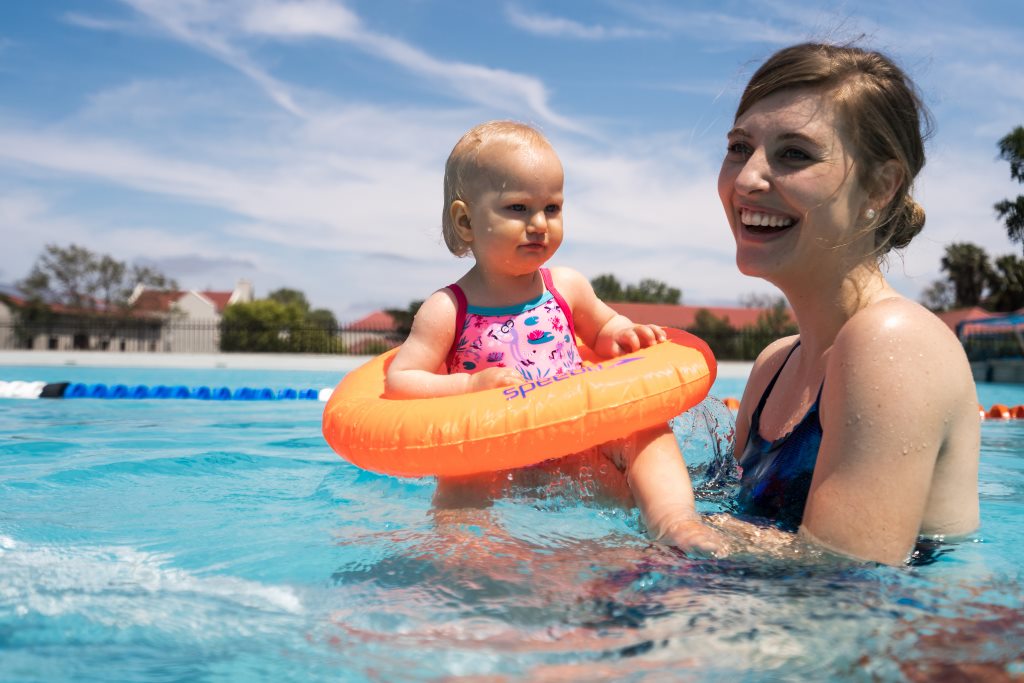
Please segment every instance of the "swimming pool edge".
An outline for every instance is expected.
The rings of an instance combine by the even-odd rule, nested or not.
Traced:
[[[39,351],[0,351],[0,366],[33,366],[46,367],[63,366],[76,367],[204,368],[257,369],[333,371],[347,372],[365,363],[371,356],[322,355],[318,354],[288,354],[230,353],[198,354],[163,353]],[[718,378],[748,378],[752,363],[748,362],[723,361],[718,364]]]

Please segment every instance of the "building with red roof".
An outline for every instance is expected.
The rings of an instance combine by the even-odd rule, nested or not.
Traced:
[[[704,309],[717,318],[725,320],[733,328],[740,329],[754,325],[766,309],[757,307],[734,307],[690,306],[650,303],[608,302],[609,306],[618,313],[638,323],[651,324],[681,329],[690,329],[695,326],[697,313]],[[791,320],[793,315],[787,311]]]
[[[219,351],[221,316],[228,305],[253,301],[253,288],[247,280],[240,280],[231,291],[166,291],[150,290],[138,285],[129,300],[129,308],[114,315],[102,311],[77,311],[58,304],[45,306],[51,316],[27,333],[23,328],[18,338],[15,311],[27,306],[29,301],[13,287],[0,287],[0,348],[20,347],[43,350],[155,351],[210,353]]]

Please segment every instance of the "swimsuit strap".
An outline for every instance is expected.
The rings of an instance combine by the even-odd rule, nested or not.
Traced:
[[[759,435],[759,418],[765,404],[772,390],[782,371],[795,351],[800,345],[799,338],[790,350],[785,359],[767,386],[751,418],[751,435],[755,430]]]
[[[455,334],[452,345],[447,355],[446,368],[451,369],[465,323],[468,307],[468,301],[461,287],[454,283],[447,286],[455,297],[457,304],[455,327]],[[539,269],[545,287],[562,310],[567,322],[571,340],[575,338],[575,333],[572,313],[567,303],[554,286],[552,277],[549,270],[545,268]]]
[[[457,304],[454,338],[446,360],[446,369],[450,370],[454,361],[456,352],[465,323],[468,305],[467,299],[462,289],[458,285],[453,283],[446,287],[454,294]]]
[[[570,339],[575,340],[575,334],[573,317],[571,309],[561,295],[553,285],[553,279],[548,268],[540,268],[540,272],[545,286],[561,309],[567,321],[570,337]]]

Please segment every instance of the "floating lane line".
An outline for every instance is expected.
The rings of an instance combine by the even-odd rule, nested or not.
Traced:
[[[50,383],[39,381],[0,381],[0,398],[31,399],[45,398],[56,399],[107,399],[130,400],[153,399],[182,399],[216,401],[263,401],[304,400],[327,401],[332,393],[332,388],[315,389],[311,388],[302,389],[286,388],[281,389],[242,387],[233,389],[226,387],[171,385],[142,385],[65,382]]]

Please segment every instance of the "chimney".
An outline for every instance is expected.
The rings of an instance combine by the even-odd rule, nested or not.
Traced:
[[[251,283],[245,279],[239,279],[229,299],[228,304],[248,303],[253,301],[253,289]]]

